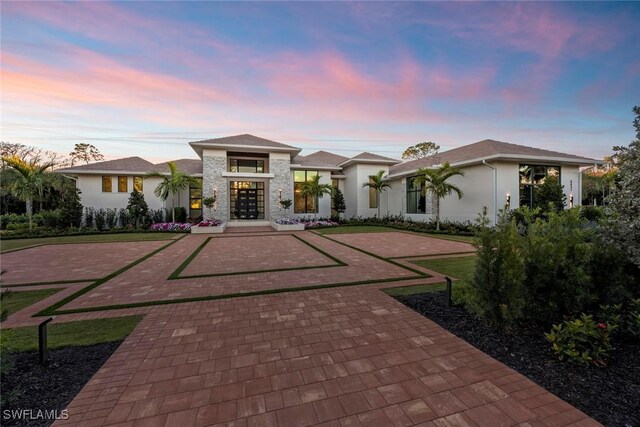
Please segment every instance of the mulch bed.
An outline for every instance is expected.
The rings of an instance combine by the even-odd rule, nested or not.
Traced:
[[[397,297],[397,300],[423,315],[482,351],[510,367],[607,426],[640,426],[640,343],[627,343],[619,345],[612,353],[608,365],[603,368],[592,366],[582,366],[556,361],[550,351],[550,346],[544,337],[544,330],[520,327],[510,332],[506,332],[489,327],[462,307],[447,307],[446,292],[435,292],[425,294]]]
[[[5,419],[5,410],[31,410],[31,417],[38,417],[38,411],[56,411],[59,415],[122,342],[117,342],[78,347],[69,347],[49,351],[49,366],[45,367],[38,364],[38,352],[27,352],[11,354],[11,368],[1,377],[2,389],[2,402],[0,414],[0,425],[5,426],[49,426],[56,420],[50,419],[33,419],[29,420]],[[8,356],[3,353],[2,357]]]

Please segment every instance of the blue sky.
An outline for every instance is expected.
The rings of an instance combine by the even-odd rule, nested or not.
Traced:
[[[109,158],[137,155],[156,161],[195,156],[187,141],[249,133],[302,147],[305,155],[320,148],[347,155],[366,150],[398,158],[405,147],[429,139],[445,150],[489,138],[600,158],[610,153],[612,145],[627,145],[633,136],[631,107],[640,103],[640,2],[509,3],[407,2],[358,3],[70,2],[2,2],[2,140],[40,146],[65,154],[78,142],[92,142]]]

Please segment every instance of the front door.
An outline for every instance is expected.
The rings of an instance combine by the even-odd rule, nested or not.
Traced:
[[[241,219],[257,219],[259,214],[258,208],[258,204],[257,189],[238,189],[236,204],[235,210],[236,218]]]

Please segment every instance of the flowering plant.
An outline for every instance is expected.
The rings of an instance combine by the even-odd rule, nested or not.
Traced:
[[[155,223],[151,225],[150,229],[154,231],[179,232],[188,232],[191,228],[191,224],[187,223],[177,223],[169,222],[167,223]]]
[[[313,220],[305,222],[305,228],[314,228],[329,227],[333,227],[338,226],[340,225],[336,222],[328,220]]]
[[[297,218],[282,217],[275,220],[275,223],[281,225],[295,225],[301,223],[301,220]]]
[[[222,226],[223,223],[224,222],[218,219],[211,219],[209,220],[205,220],[201,221],[196,225],[199,227],[217,227]]]

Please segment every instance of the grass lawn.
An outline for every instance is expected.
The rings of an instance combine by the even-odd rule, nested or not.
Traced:
[[[0,251],[4,252],[41,244],[78,243],[122,242],[123,241],[145,241],[168,240],[173,238],[179,234],[173,233],[123,233],[115,234],[107,234],[85,235],[72,236],[50,237],[22,239],[4,240],[0,240]]]
[[[83,346],[118,341],[125,338],[136,326],[143,316],[129,316],[125,317],[87,320],[48,325],[48,341],[50,349],[72,346]],[[4,347],[11,351],[20,352],[38,350],[38,326],[3,330]]]
[[[408,286],[402,287],[398,287],[382,289],[385,293],[391,296],[406,296],[410,295],[426,293],[431,292],[437,292],[446,290],[446,283],[436,283],[438,284],[420,285]]]
[[[8,316],[40,300],[50,296],[61,290],[62,289],[42,289],[40,290],[11,292],[5,296],[4,294],[8,291],[3,291],[3,297],[1,301],[1,310],[7,310]]]
[[[457,241],[469,243],[473,243],[475,237],[473,236],[454,235],[446,234],[441,234],[421,233],[417,233],[415,234],[425,235],[429,237],[442,239],[447,240]]]
[[[475,268],[476,256],[465,256],[463,257],[455,257],[412,261],[412,263],[420,266],[440,273],[447,276],[458,279],[463,282],[468,282],[472,278]]]

